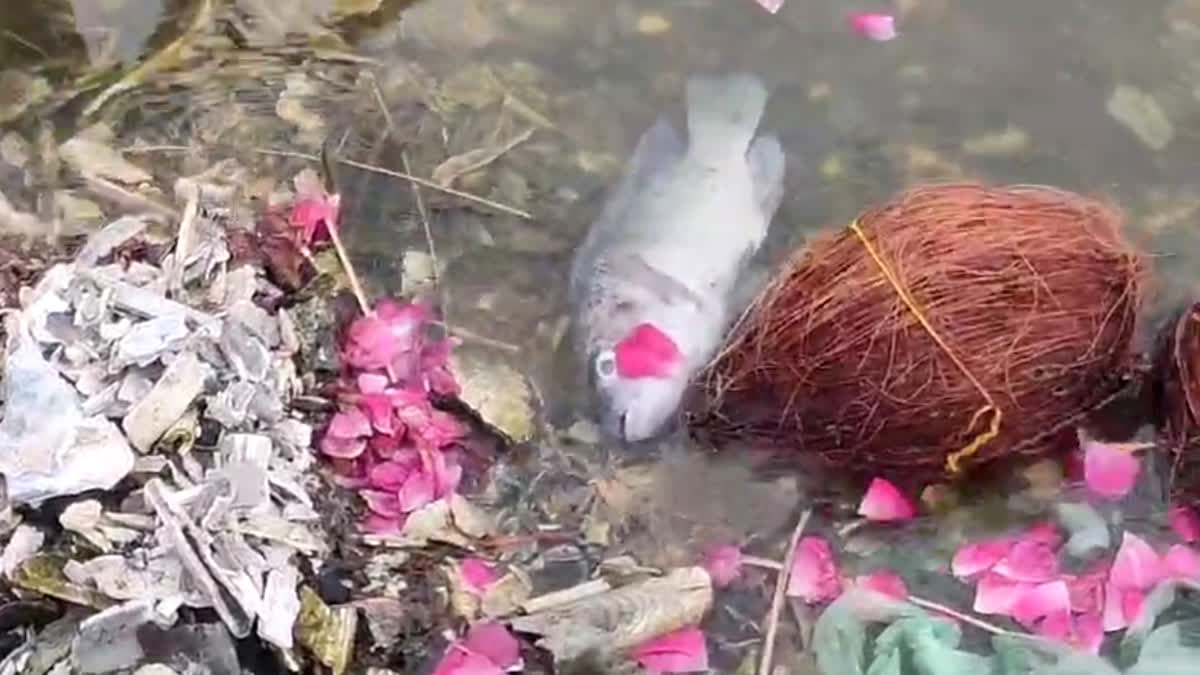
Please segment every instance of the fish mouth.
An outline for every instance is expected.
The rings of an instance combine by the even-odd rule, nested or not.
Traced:
[[[612,438],[625,442],[629,442],[626,433],[626,423],[628,411],[624,410],[615,410],[604,413],[601,423],[601,428],[604,433]]]

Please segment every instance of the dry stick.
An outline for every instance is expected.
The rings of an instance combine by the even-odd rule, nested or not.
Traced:
[[[413,192],[416,206],[422,225],[433,268],[433,279],[436,286],[441,289],[440,279],[439,264],[429,222],[428,214],[418,184],[414,182],[410,184]],[[406,151],[402,150],[400,154],[403,167],[406,173],[411,173],[410,167]],[[448,312],[446,298],[442,299],[443,314]]]
[[[782,568],[778,575],[770,609],[767,618],[767,626],[763,650],[757,675],[766,675],[770,672],[773,655],[774,647],[785,590],[789,579],[789,572],[796,553],[799,538],[803,532],[812,513],[812,508],[805,510],[792,534]]]
[[[338,158],[338,162],[363,170],[403,179],[427,188],[487,206],[496,210],[511,214],[531,221],[534,217],[527,212],[495,201],[456,189],[442,186],[430,180],[418,177],[408,173],[384,168],[344,158]],[[253,151],[260,154],[303,159],[310,161],[320,161],[317,157],[304,153],[289,151],[282,151],[264,148],[258,148]]]

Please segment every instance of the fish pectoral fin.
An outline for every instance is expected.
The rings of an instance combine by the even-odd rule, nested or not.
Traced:
[[[623,277],[651,293],[665,303],[672,304],[690,303],[702,310],[705,305],[704,300],[695,292],[685,284],[653,267],[642,256],[634,254],[622,257],[619,261],[613,261],[609,270],[614,276]]]
[[[750,73],[734,73],[722,76],[694,75],[687,80],[685,94],[687,110],[688,140],[690,148],[702,155],[707,155],[711,149],[724,153],[729,147],[743,153],[750,144],[765,109],[768,93],[764,84],[757,76]]]

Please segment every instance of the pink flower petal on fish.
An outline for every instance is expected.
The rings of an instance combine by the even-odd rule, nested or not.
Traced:
[[[482,593],[499,579],[499,575],[495,571],[493,567],[485,561],[476,557],[471,557],[463,560],[459,566],[459,570],[469,589],[476,593]]]
[[[869,589],[899,600],[907,600],[909,594],[905,581],[897,574],[887,570],[881,570],[870,574],[858,576],[855,580],[855,585]]]
[[[1089,441],[1084,444],[1084,468],[1086,485],[1092,492],[1107,499],[1118,499],[1128,494],[1135,484],[1140,468],[1139,460],[1131,453],[1109,444],[1096,441]]]
[[[1013,544],[1006,554],[991,570],[1014,581],[1036,583],[1048,582],[1058,576],[1058,556],[1050,545],[1042,541],[1037,540],[1021,539]]]
[[[1037,585],[1021,594],[1012,606],[1011,615],[1026,628],[1033,629],[1039,620],[1048,619],[1061,624],[1064,617],[1070,618],[1070,600],[1067,585],[1062,579]]]
[[[1110,583],[1121,590],[1147,590],[1159,582],[1166,573],[1161,558],[1148,543],[1139,537],[1126,531],[1123,535],[1123,539],[1113,561],[1109,579]]]
[[[707,572],[717,588],[724,588],[734,581],[740,575],[742,560],[742,553],[736,546],[728,545],[723,545],[710,548],[705,554],[702,561],[702,565]]]
[[[973,610],[983,614],[991,614],[1010,615],[1015,605],[1027,591],[1033,588],[1033,584],[1014,581],[992,572],[987,572],[977,581]]]
[[[1163,557],[1163,562],[1166,574],[1172,578],[1191,581],[1200,581],[1200,554],[1193,548],[1180,544],[1176,544],[1171,546]]]
[[[869,520],[878,521],[900,521],[912,519],[916,512],[913,503],[892,483],[882,478],[874,478],[870,484],[856,512]]]
[[[1015,539],[1008,537],[1003,537],[965,545],[956,552],[951,562],[951,570],[954,576],[961,578],[970,577],[989,570],[1004,558],[1015,543]]]
[[[825,539],[813,536],[801,538],[798,543],[786,591],[787,596],[798,597],[811,605],[835,598],[841,591],[841,582],[830,545]]]
[[[895,25],[895,18],[892,14],[873,12],[856,12],[849,14],[848,19],[852,29],[859,35],[874,41],[888,41],[894,39],[898,35]]]
[[[704,633],[697,628],[686,628],[656,638],[640,645],[633,650],[633,658],[645,668],[653,673],[678,673],[701,672],[709,670],[707,645]]]
[[[1169,523],[1172,529],[1181,540],[1186,543],[1193,543],[1200,540],[1200,516],[1191,506],[1175,505],[1170,508],[1167,515]]]
[[[522,661],[520,654],[520,644],[508,629],[498,622],[489,621],[476,624],[469,629],[463,640],[463,644],[468,650],[485,657],[504,671],[520,666]]]
[[[617,375],[625,379],[652,378],[662,378],[670,376],[682,362],[682,354],[673,339],[651,323],[641,323],[634,327],[632,331],[614,347]]]

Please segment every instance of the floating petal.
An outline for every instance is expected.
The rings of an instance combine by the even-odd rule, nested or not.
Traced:
[[[351,439],[369,436],[371,432],[371,424],[366,415],[360,410],[356,408],[340,411],[331,418],[325,435],[341,439]]]
[[[909,593],[905,582],[899,575],[888,570],[882,570],[869,574],[860,576],[855,579],[855,584],[900,600],[907,600]]]
[[[490,621],[477,624],[471,627],[464,638],[463,643],[468,650],[485,657],[497,666],[506,671],[521,664],[519,643],[509,630],[500,623]]]
[[[1163,561],[1166,573],[1173,578],[1194,581],[1200,581],[1200,554],[1193,548],[1179,544],[1170,547],[1164,556]]]
[[[1033,588],[1033,584],[1015,581],[989,571],[979,579],[976,586],[976,592],[973,607],[974,611],[985,614],[992,614],[1011,615],[1014,606],[1029,589]]]
[[[1126,531],[1123,535],[1122,543],[1115,556],[1108,581],[1121,590],[1147,590],[1163,578],[1165,573],[1161,558],[1148,543],[1139,537]]]
[[[1027,628],[1034,628],[1039,620],[1046,619],[1054,623],[1063,623],[1064,617],[1070,619],[1070,599],[1067,585],[1062,579],[1036,585],[1022,594],[1013,605],[1011,613],[1016,620]],[[1069,632],[1069,624],[1064,629]]]
[[[886,41],[894,39],[898,34],[895,27],[895,18],[889,13],[857,12],[849,14],[849,21],[852,28],[857,34],[875,41]]]
[[[901,491],[888,481],[882,478],[874,478],[869,486],[858,508],[858,514],[874,521],[899,521],[911,519],[915,514],[915,508],[913,504]]]
[[[1084,463],[1085,483],[1092,492],[1107,499],[1118,499],[1125,496],[1135,484],[1140,468],[1139,460],[1131,453],[1107,443],[1092,441],[1084,443]]]
[[[1058,557],[1053,548],[1043,541],[1026,539],[1021,539],[1013,544],[1006,555],[991,570],[1014,581],[1036,583],[1046,582],[1058,577]]]
[[[709,670],[706,638],[703,632],[696,628],[686,628],[651,640],[635,648],[633,652],[633,658],[649,671],[667,673],[703,672]]]
[[[1175,505],[1168,512],[1168,519],[1170,526],[1184,543],[1193,543],[1200,540],[1200,517],[1194,509],[1189,506]]]
[[[800,598],[808,603],[813,604],[829,600],[837,596],[841,590],[841,583],[829,543],[823,538],[811,536],[802,538],[798,543],[786,591],[787,595]]]
[[[739,576],[742,562],[742,553],[736,546],[728,545],[712,547],[704,555],[702,565],[712,579],[714,585],[719,588],[726,587]]]
[[[954,576],[961,578],[969,577],[989,570],[1005,557],[1015,542],[1013,538],[1005,538],[993,539],[965,545],[956,552],[951,562],[951,569]]]

